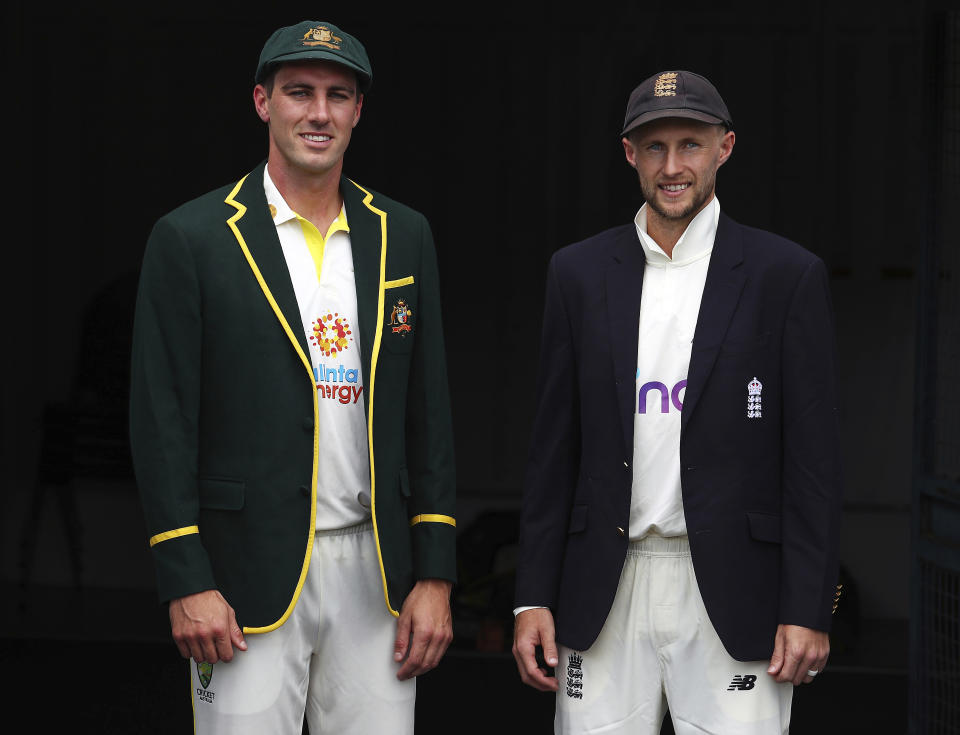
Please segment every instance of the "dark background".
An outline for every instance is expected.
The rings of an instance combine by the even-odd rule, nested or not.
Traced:
[[[733,219],[789,237],[821,256],[829,268],[837,321],[846,484],[842,560],[846,591],[835,628],[833,665],[814,686],[797,694],[794,732],[838,732],[853,726],[874,733],[905,732],[919,253],[941,206],[930,178],[932,99],[937,92],[935,43],[947,3],[624,3],[598,2],[565,8],[552,3],[393,6],[209,5],[177,1],[143,7],[117,2],[64,5],[16,1],[2,10],[7,90],[8,227],[4,250],[1,469],[4,512],[0,521],[0,661],[10,705],[37,708],[19,697],[41,684],[48,702],[67,696],[73,706],[46,713],[51,729],[75,716],[104,732],[186,731],[190,724],[186,672],[167,636],[163,611],[155,605],[146,535],[127,464],[123,422],[132,297],[145,240],[155,219],[180,203],[241,177],[266,155],[266,131],[252,109],[252,77],[262,43],[274,28],[308,18],[333,22],[365,42],[375,74],[344,168],[348,177],[425,212],[433,227],[440,265],[457,452],[462,581],[456,597],[457,641],[439,671],[421,679],[420,707],[444,719],[457,732],[486,731],[507,712],[529,732],[548,732],[553,703],[521,688],[508,653],[515,518],[534,400],[545,265],[557,248],[632,218],[642,202],[635,174],[625,164],[618,135],[629,90],[654,71],[694,69],[714,81],[730,108],[738,137],[734,155],[719,173],[717,196]]]

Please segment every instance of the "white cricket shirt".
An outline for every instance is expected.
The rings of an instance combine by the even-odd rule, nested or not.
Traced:
[[[692,344],[720,211],[718,200],[714,197],[692,220],[674,247],[671,259],[647,233],[647,204],[643,205],[634,220],[646,260],[642,285],[634,413],[633,472],[629,537],[634,541],[652,533],[664,536],[686,535],[681,492],[679,451],[682,408]]]
[[[317,472],[317,506],[316,529],[327,530],[353,525],[370,518],[370,479],[363,391],[357,301],[349,227],[343,207],[324,237],[314,226],[291,209],[280,194],[265,167],[263,186],[294,288],[313,369],[318,401],[319,453]]]

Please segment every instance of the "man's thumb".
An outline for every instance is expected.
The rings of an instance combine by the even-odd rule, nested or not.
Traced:
[[[775,639],[775,646],[768,669],[768,673],[776,675],[782,668],[784,660],[784,649],[785,649],[783,637],[778,634]]]
[[[247,646],[241,629],[236,620],[234,612],[231,607],[230,614],[230,635],[233,645],[241,650],[247,650]]]
[[[547,664],[552,667],[556,666],[558,663],[558,651],[553,636],[551,636],[546,640],[544,640],[542,646],[543,646],[544,658]]]

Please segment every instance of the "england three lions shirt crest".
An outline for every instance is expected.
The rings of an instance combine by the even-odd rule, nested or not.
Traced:
[[[264,188],[292,281],[309,347],[318,401],[319,451],[317,478],[317,529],[334,529],[361,522],[370,517],[370,482],[364,410],[364,390],[357,315],[357,301],[349,227],[343,207],[325,234],[291,209],[277,190],[265,167]]]

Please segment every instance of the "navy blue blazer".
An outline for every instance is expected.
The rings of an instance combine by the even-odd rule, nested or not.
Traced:
[[[739,225],[721,213],[696,327],[681,415],[680,461],[683,505],[696,577],[710,620],[729,653],[738,660],[761,660],[772,655],[777,624],[792,624],[828,631],[836,594],[841,493],[834,329],[827,274],[822,261],[796,244],[769,233]],[[580,651],[592,646],[612,606],[627,549],[631,494],[638,329],[645,255],[632,222],[562,249],[553,255],[548,270],[536,413],[524,488],[516,605],[547,605],[554,612],[558,642]],[[747,416],[748,385],[756,376],[762,383],[762,418]]]

